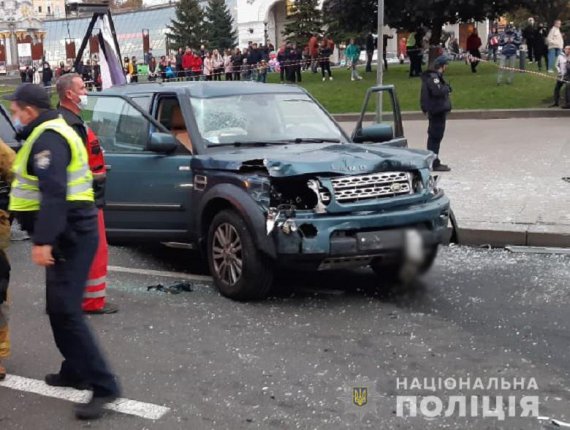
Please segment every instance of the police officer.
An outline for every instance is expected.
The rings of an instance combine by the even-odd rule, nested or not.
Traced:
[[[93,185],[95,196],[95,204],[98,209],[99,245],[90,272],[82,307],[85,312],[91,314],[110,314],[118,312],[118,307],[106,300],[106,284],[108,253],[108,248],[106,240],[103,209],[104,203],[104,189],[106,176],[104,159],[102,150],[97,140],[89,140],[87,127],[80,116],[81,110],[87,107],[87,90],[84,82],[79,74],[67,74],[58,79],[56,87],[60,102],[59,112],[68,125],[81,137],[88,151],[89,163],[94,180]],[[90,130],[91,135],[95,134]]]
[[[115,400],[120,393],[116,379],[109,369],[86,322],[81,306],[89,269],[97,248],[97,211],[95,207],[91,173],[89,169],[87,152],[81,139],[50,106],[50,101],[44,89],[36,84],[21,84],[12,95],[5,97],[11,101],[10,108],[15,125],[24,144],[18,153],[13,167],[14,175],[10,199],[10,210],[16,213],[21,225],[31,234],[33,240],[32,259],[35,264],[46,268],[46,287],[47,309],[56,344],[64,359],[59,373],[46,375],[45,381],[49,385],[93,390],[93,396],[87,404],[75,405],[75,413],[78,419],[96,419],[102,415],[104,405]]]
[[[452,92],[451,86],[444,81],[444,76],[449,60],[444,54],[435,60],[432,69],[428,70],[422,74],[421,108],[424,113],[428,115],[429,123],[427,149],[435,153],[437,157],[433,165],[433,170],[444,172],[452,170],[446,165],[441,163],[439,156],[441,142],[444,136],[446,125],[446,118],[451,109],[450,93]]]

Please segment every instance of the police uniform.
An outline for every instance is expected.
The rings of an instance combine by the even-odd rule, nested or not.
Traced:
[[[10,226],[10,218],[8,212],[9,197],[8,196],[10,184],[12,177],[11,167],[15,158],[15,153],[10,147],[0,140],[0,380],[4,379],[6,375],[6,371],[2,365],[1,360],[9,356],[10,350],[10,343],[8,321],[9,315],[8,292],[8,288],[10,273],[10,265],[6,253],[10,240],[11,231]]]
[[[427,149],[435,153],[437,158],[434,162],[433,169],[449,170],[447,166],[441,164],[439,157],[440,147],[442,141],[445,133],[447,116],[452,107],[450,99],[451,87],[444,79],[442,72],[437,70],[429,70],[422,74],[421,107],[422,111],[428,115],[429,123]],[[439,57],[434,63],[441,66],[448,63],[447,58],[443,57]]]
[[[46,286],[47,310],[56,344],[64,358],[59,374],[46,375],[46,384],[79,388],[90,387],[93,391],[92,405],[95,399],[115,399],[119,392],[117,381],[109,369],[86,322],[81,306],[89,269],[98,245],[97,217],[92,186],[92,175],[89,169],[86,149],[81,139],[54,110],[49,110],[49,99],[41,87],[27,84],[19,87],[13,95],[7,98],[45,109],[39,116],[19,132],[20,137],[25,140],[17,155],[13,168],[14,176],[10,199],[10,210],[16,214],[22,226],[31,234],[34,245],[52,245],[55,264],[46,268]],[[79,415],[80,406],[75,410],[78,418],[87,418]]]

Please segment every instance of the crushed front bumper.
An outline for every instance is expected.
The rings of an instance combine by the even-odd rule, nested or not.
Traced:
[[[292,217],[276,226],[271,234],[275,241],[279,264],[325,269],[347,266],[365,266],[374,258],[401,258],[408,250],[412,235],[415,242],[419,241],[424,249],[434,248],[445,240],[447,231],[450,209],[449,199],[442,193],[427,202],[407,207],[380,212],[349,213],[341,215],[317,214],[310,212],[298,212]]]

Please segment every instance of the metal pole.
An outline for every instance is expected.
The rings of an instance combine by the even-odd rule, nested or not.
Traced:
[[[377,85],[383,85],[383,77],[384,65],[383,61],[384,51],[384,39],[383,35],[384,31],[384,0],[378,0],[378,31],[377,46],[378,44],[377,55],[378,58],[377,63]],[[382,121],[382,108],[383,110],[382,101],[382,92],[378,92],[377,106],[376,113],[376,122],[379,123]]]

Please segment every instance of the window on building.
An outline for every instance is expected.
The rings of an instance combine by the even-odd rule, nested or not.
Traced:
[[[42,6],[38,6],[38,13],[42,13]],[[3,3],[2,6],[3,8]]]
[[[51,14],[51,6],[47,6],[47,14]]]

